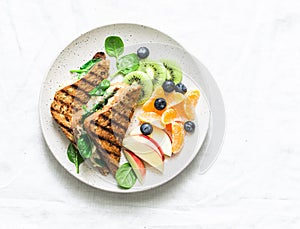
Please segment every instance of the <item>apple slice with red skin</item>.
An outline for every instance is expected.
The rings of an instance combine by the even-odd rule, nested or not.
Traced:
[[[172,144],[171,140],[169,136],[165,131],[154,126],[153,127],[153,132],[149,135],[145,136],[151,138],[158,147],[159,148],[161,153],[170,157],[172,154]],[[131,131],[130,134],[131,135],[133,136],[138,135],[142,135],[141,130],[140,132],[140,127],[137,127]]]
[[[148,136],[141,134],[137,134],[139,135],[131,135],[134,136],[139,136],[145,138],[154,144],[157,149],[156,151],[157,153],[158,151],[161,158],[163,162],[165,158],[164,155],[164,154],[161,147],[160,146],[156,141]]]
[[[162,161],[164,161],[164,155],[161,148],[156,141],[149,137],[145,135],[141,134],[136,134],[138,135],[132,135],[128,136],[131,137],[135,139],[135,141],[142,142],[146,145],[148,146],[159,155]]]
[[[130,164],[136,175],[140,183],[143,183],[143,180],[146,174],[146,171],[145,166],[142,160],[139,158],[132,152],[126,149],[123,149],[123,152],[125,156]]]
[[[130,136],[137,136],[147,139],[147,144],[157,152],[158,152],[163,161],[164,161],[165,157],[164,158],[164,153],[160,145],[157,141],[152,138],[148,137],[150,136],[144,135],[139,131],[141,130],[134,129],[134,130],[130,132]]]
[[[123,139],[123,147],[129,150],[135,154],[138,157],[160,171],[163,172],[164,164],[160,153],[155,145],[148,139],[142,136],[137,135],[135,136],[127,136],[127,137]]]

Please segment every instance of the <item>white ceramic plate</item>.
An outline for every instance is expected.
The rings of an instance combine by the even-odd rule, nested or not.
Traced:
[[[210,123],[210,110],[205,90],[202,86],[208,87],[205,79],[207,72],[203,71],[203,66],[196,61],[190,54],[179,46],[176,42],[166,35],[156,30],[143,26],[131,24],[118,24],[98,28],[82,35],[65,48],[56,59],[42,85],[40,97],[40,117],[41,125],[45,140],[54,156],[64,168],[74,176],[83,182],[99,189],[115,192],[135,192],[150,189],[166,183],[177,175],[188,166],[200,150],[202,144],[205,139]],[[104,39],[110,35],[117,35],[121,37],[125,44],[125,54],[133,52],[140,46],[146,46],[151,50],[150,58],[154,60],[165,59],[170,59],[178,62],[181,66],[184,73],[184,77],[183,81],[189,89],[198,88],[201,90],[201,97],[196,109],[197,118],[196,121],[197,127],[195,133],[186,137],[184,147],[180,153],[165,162],[165,169],[163,174],[158,173],[152,169],[148,169],[143,185],[137,183],[133,188],[126,190],[118,187],[113,177],[109,176],[105,177],[101,175],[95,170],[91,168],[84,162],[80,167],[80,173],[76,174],[74,166],[67,158],[66,151],[69,142],[60,130],[58,126],[52,118],[50,112],[50,105],[53,99],[55,92],[61,87],[76,81],[76,78],[69,73],[70,69],[77,68],[92,57],[95,52],[104,50]],[[111,62],[111,74],[115,73],[115,64],[114,59],[110,58]],[[203,86],[198,79],[201,74]]]

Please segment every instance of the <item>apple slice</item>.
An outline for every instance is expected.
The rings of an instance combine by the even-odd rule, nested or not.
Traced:
[[[142,160],[139,158],[132,152],[128,150],[124,149],[123,152],[128,161],[132,167],[140,183],[143,183],[143,180],[145,176],[146,172],[145,166]]]
[[[159,147],[162,151],[163,154],[169,156],[169,158],[172,154],[172,145],[171,140],[168,134],[163,130],[154,126],[153,127],[153,132],[149,135],[145,137],[149,137],[155,141],[155,142]],[[130,132],[130,135],[134,136],[137,135],[141,135],[140,127],[137,127]]]
[[[136,129],[133,129],[130,133],[131,136],[140,137],[144,138],[148,140],[147,143],[150,147],[156,150],[160,155],[160,156],[164,162],[165,156],[164,158],[164,153],[160,145],[157,141],[150,137],[149,136],[151,135],[144,135],[140,132],[139,128],[134,128]]]
[[[137,134],[139,135],[132,135],[131,137],[135,138],[137,142],[138,141],[143,142],[144,144],[149,146],[152,149],[160,156],[162,161],[164,161],[164,154],[161,148],[156,141],[151,138],[147,136],[142,134]]]
[[[157,149],[155,149],[155,145],[150,141],[148,139],[138,135],[139,136],[129,136],[123,139],[123,146],[127,149],[131,151],[138,157],[155,168],[162,172],[163,172],[164,164],[160,152],[157,152]]]
[[[165,158],[164,155],[163,151],[159,144],[152,138],[151,138],[148,136],[141,134],[135,136],[139,136],[145,138],[151,142],[155,147],[153,148],[150,144],[150,147],[156,150],[156,152],[158,152],[163,162]]]

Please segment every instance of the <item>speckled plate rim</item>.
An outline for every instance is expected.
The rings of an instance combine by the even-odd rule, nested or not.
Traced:
[[[87,32],[83,34],[67,45],[65,49],[63,50],[61,52],[54,61],[53,63],[55,63],[59,57],[61,53],[74,42],[82,36],[96,30],[107,27],[123,25],[122,26],[130,25],[128,26],[139,26],[153,31],[157,33],[159,33],[167,40],[165,41],[158,41],[161,42],[172,43],[172,45],[176,45],[180,47],[182,47],[174,40],[169,36],[155,29],[151,28],[147,26],[139,25],[135,24],[124,23],[120,24],[116,24],[108,25],[96,28]],[[124,193],[124,192],[128,193],[129,192],[138,192],[148,190],[156,187],[168,182],[178,175],[181,172],[188,166],[190,162],[181,170],[177,172],[179,173],[174,173],[174,176],[170,179],[164,182],[146,188],[141,190],[122,190],[124,189],[116,190],[112,190],[109,188],[96,187],[92,184],[88,182],[87,183],[85,179],[82,179],[74,174],[67,170],[68,172],[84,183],[93,187],[96,188],[107,191],[114,192]],[[43,125],[42,118],[41,109],[39,109],[40,117],[40,122],[45,141],[49,148],[52,153],[59,163],[66,169],[60,162],[51,149],[51,146],[49,145],[44,133],[45,133],[45,128]],[[41,100],[43,89],[43,84],[42,84],[40,92],[39,101],[39,105],[41,104]],[[48,73],[44,78],[43,82],[44,82],[48,75]]]

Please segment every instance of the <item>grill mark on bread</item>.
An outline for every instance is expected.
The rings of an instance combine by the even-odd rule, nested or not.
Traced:
[[[109,121],[110,119],[110,117],[105,115],[106,114],[102,113],[100,114],[99,114],[98,118],[100,118],[100,117],[106,121]],[[97,119],[97,121],[98,121],[98,120]]]
[[[125,132],[127,128],[119,123],[116,119],[116,121],[112,120],[111,119],[111,123],[116,126],[124,130]]]
[[[59,120],[61,119],[56,119],[56,122],[70,133],[73,133],[73,131],[71,127],[67,126],[63,123]],[[57,115],[62,115],[60,113],[55,110],[53,110],[55,109],[51,107],[51,112]]]
[[[121,147],[121,144],[117,142],[113,142],[115,141],[115,135],[111,128],[109,129],[100,125],[96,122],[92,123],[90,123],[90,127],[95,130],[94,133],[98,134],[98,138],[102,140],[104,140],[117,147]],[[96,126],[96,130],[95,128],[92,128]]]
[[[64,103],[64,101],[56,100],[54,100],[51,105],[51,108],[64,115],[70,116],[72,112],[73,107],[72,109],[71,105]]]
[[[110,113],[111,115],[111,110],[108,111],[100,114],[99,114],[97,119],[93,120],[90,121],[90,125],[94,125],[101,129],[103,129],[107,131],[109,133],[113,135],[110,135],[115,137],[113,139],[112,137],[112,141],[116,141],[116,139],[115,138],[119,139],[123,137],[125,133],[125,129],[128,128],[124,126],[123,127],[121,123],[119,128],[118,126],[118,130],[120,129],[120,131],[114,131],[112,128],[111,129],[112,121]],[[118,120],[120,123],[125,121],[120,118],[115,119]],[[125,122],[129,122],[128,117],[126,117]],[[119,141],[117,145],[121,146],[121,142],[120,144]],[[105,127],[108,126],[111,128],[109,128]],[[103,135],[106,134],[108,133],[103,133]]]
[[[101,157],[103,157],[103,159],[109,170],[112,174],[114,177],[119,166],[120,156],[116,156],[115,154],[108,154],[101,149],[99,149],[100,154],[101,152]],[[104,155],[106,156],[103,156]]]
[[[96,84],[92,82],[91,82],[85,78],[83,78],[82,77],[81,82],[89,84],[91,87],[94,87],[98,85]],[[101,76],[101,82],[103,80]]]
[[[89,74],[93,76],[97,75],[94,71],[90,71]]]
[[[98,134],[99,137],[101,134],[102,138],[100,139],[106,139],[104,140],[110,141],[110,143],[118,147],[121,147],[121,144],[118,142],[116,142],[116,136],[118,137],[121,135],[116,132],[115,133],[111,127],[111,122],[110,115],[106,115],[106,113],[110,113],[110,111],[108,112],[106,112],[99,114],[97,119],[93,119],[89,121],[89,127],[91,130],[95,130],[94,132]]]
[[[106,142],[109,146],[110,148],[114,148],[115,147],[120,148],[115,150],[110,149],[107,147],[103,147],[103,145],[101,145],[101,150],[108,154],[112,154],[118,157],[120,156],[120,152],[121,148],[120,146],[115,146],[110,143],[107,139],[101,137],[95,133],[96,132],[91,131],[91,135],[96,138],[96,139],[102,143]]]
[[[120,137],[122,136],[118,133],[113,131],[112,128],[108,128],[104,126],[101,126],[102,129],[108,132],[114,136],[116,137]],[[95,124],[97,127],[100,126],[97,122]],[[120,145],[119,143],[118,145]]]
[[[62,126],[60,126],[60,127],[69,140],[73,143],[76,144],[74,139],[73,132],[72,134],[69,130]]]
[[[120,100],[120,105],[128,109],[132,109],[132,107],[127,105],[129,104],[128,103],[124,103],[121,101]],[[129,100],[130,102],[133,100]]]
[[[84,101],[81,100],[79,96],[75,96],[71,94],[67,91],[64,89],[62,89],[61,92],[68,96],[72,97],[72,99],[77,101],[82,104],[84,104]]]
[[[70,105],[64,102],[66,101],[63,100],[54,100],[52,104],[53,108],[54,106],[56,107],[55,105],[59,106],[60,110],[63,106],[67,107],[70,114],[73,113],[71,114],[78,112],[79,110],[77,106],[76,108],[73,104],[71,105]],[[59,110],[55,109],[58,111],[61,111]]]
[[[54,113],[54,111],[59,114],[63,114],[65,119],[66,123],[69,123],[67,124],[71,123],[72,117],[69,116],[71,115],[68,115],[59,111],[57,108],[53,107],[51,107],[51,111],[53,111]]]
[[[104,60],[106,59],[104,52],[100,52],[95,54],[102,59],[81,79],[74,83],[59,90],[55,93],[54,100],[51,105],[50,111],[54,119],[58,124],[65,135],[69,139],[76,145],[74,135],[76,131],[73,127],[82,124],[77,120],[81,120],[82,114],[82,105],[87,104],[91,96],[87,93],[91,90],[97,85],[105,78],[107,78],[108,74],[109,66],[109,61]],[[90,72],[94,72],[91,75]]]
[[[114,114],[116,114],[120,116],[121,119],[122,117],[123,121],[125,121],[129,120],[129,114],[127,115],[119,112],[115,110],[114,109]]]
[[[90,96],[87,91],[86,91],[83,89],[79,87],[80,86],[76,84],[73,84],[69,86],[71,87],[75,90],[78,90],[82,92],[89,97],[90,97]]]
[[[120,159],[122,142],[130,122],[130,118],[137,102],[141,87],[133,86],[127,86],[125,85],[118,90],[115,95],[113,100],[109,104],[105,105],[102,109],[89,116],[84,122],[84,127],[88,133],[91,137],[91,139],[95,144],[99,153],[106,164],[108,168],[114,177],[118,167]]]

